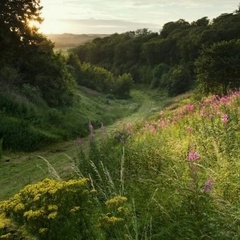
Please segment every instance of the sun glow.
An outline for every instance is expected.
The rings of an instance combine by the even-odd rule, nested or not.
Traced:
[[[28,25],[31,29],[35,29],[35,28],[39,29],[40,27],[40,23],[38,21],[30,20],[29,22],[28,20]]]

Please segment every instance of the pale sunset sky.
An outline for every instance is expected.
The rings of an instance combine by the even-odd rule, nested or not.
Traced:
[[[53,33],[96,34],[106,34],[121,33],[129,31],[133,31],[142,28],[147,28],[155,32],[159,32],[159,31],[165,23],[172,21],[176,21],[180,19],[184,19],[190,23],[206,16],[211,20],[223,13],[231,13],[238,9],[240,1],[234,0],[149,0],[66,0],[41,0],[41,5],[43,6],[42,15],[45,21],[41,24],[40,31],[46,34]]]

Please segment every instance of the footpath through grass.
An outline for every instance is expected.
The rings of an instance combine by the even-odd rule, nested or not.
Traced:
[[[12,152],[4,153],[0,161],[0,172],[1,176],[0,181],[0,200],[6,199],[16,193],[25,186],[39,181],[47,177],[51,177],[53,173],[48,164],[48,163],[42,159],[46,159],[63,179],[69,179],[75,173],[71,166],[77,153],[77,139],[72,140],[52,146],[43,150],[30,153],[16,153]],[[160,111],[164,106],[168,105],[170,100],[162,93],[145,89],[134,89],[131,94],[132,98],[128,100],[114,100],[104,99],[95,92],[88,93],[88,89],[83,89],[86,93],[86,95],[80,94],[81,100],[79,104],[79,108],[74,110],[74,114],[68,116],[70,121],[78,123],[77,122],[76,116],[78,116],[80,122],[82,117],[81,112],[82,112],[81,107],[85,112],[87,114],[90,122],[92,118],[96,119],[96,114],[101,119],[107,120],[102,125],[108,124],[106,130],[110,132],[122,127],[123,126],[128,123],[141,122],[154,112]],[[102,103],[106,107],[104,109],[98,105]],[[91,96],[91,102],[89,102],[89,96]],[[88,114],[85,109],[89,109]],[[114,121],[114,123],[109,125],[109,124]]]

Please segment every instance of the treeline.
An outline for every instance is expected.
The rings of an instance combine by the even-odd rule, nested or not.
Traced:
[[[196,60],[200,57],[200,62],[212,46],[217,43],[232,41],[230,54],[228,54],[228,58],[232,56],[237,61],[232,61],[236,68],[240,66],[238,53],[239,43],[232,42],[240,38],[240,15],[239,9],[231,13],[225,13],[210,21],[206,16],[191,23],[181,19],[175,22],[169,22],[164,25],[160,33],[155,33],[145,29],[118,34],[117,33],[105,38],[97,38],[90,42],[73,49],[73,53],[77,55],[81,62],[87,62],[104,68],[116,75],[127,73],[131,74],[135,83],[140,83],[147,84],[154,88],[166,89],[170,96],[179,94],[188,90],[196,85],[196,79],[200,80],[198,85],[201,85],[201,79],[198,75],[204,73],[203,67],[201,63],[196,65]],[[215,71],[221,70],[225,67],[222,62]],[[237,84],[232,85],[232,88],[239,87],[239,80]],[[222,50],[221,46],[217,54],[224,55],[224,53],[220,54]],[[216,84],[221,84],[221,81]]]
[[[129,98],[130,90],[133,84],[132,76],[128,73],[124,73],[121,75],[116,76],[111,72],[104,68],[99,66],[84,62],[80,62],[80,61],[76,55],[71,54],[68,58],[67,63],[72,74],[76,80],[79,85],[87,87],[97,91],[109,94],[108,97],[114,97],[114,96],[122,98]]]

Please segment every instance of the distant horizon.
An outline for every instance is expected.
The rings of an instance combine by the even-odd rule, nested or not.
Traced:
[[[146,28],[153,32],[159,32],[165,23],[182,19],[190,23],[204,17],[207,17],[211,20],[219,16],[224,13],[232,13],[238,8],[239,2],[235,0],[203,0],[199,1],[193,0],[151,0],[149,3],[144,0],[81,0],[83,1],[73,0],[42,0],[41,5],[43,6],[42,13],[42,17],[45,19],[39,27],[40,32],[44,34],[62,34],[66,33],[79,34],[106,34],[111,35],[115,33],[122,33],[139,29]]]
[[[67,33],[68,32],[64,33],[43,33],[41,34],[48,35],[89,35],[87,36],[92,35],[108,35],[119,34],[123,34],[127,32],[130,32],[128,31],[120,33],[114,32],[116,33],[69,33],[71,32]],[[138,30],[138,29],[134,30],[129,30],[133,32],[134,32]],[[157,32],[151,31],[154,33],[159,33],[160,31],[160,30]]]
[[[49,35],[111,35],[113,34],[109,34],[95,33],[86,33],[88,34],[84,33],[44,33],[42,34]]]

